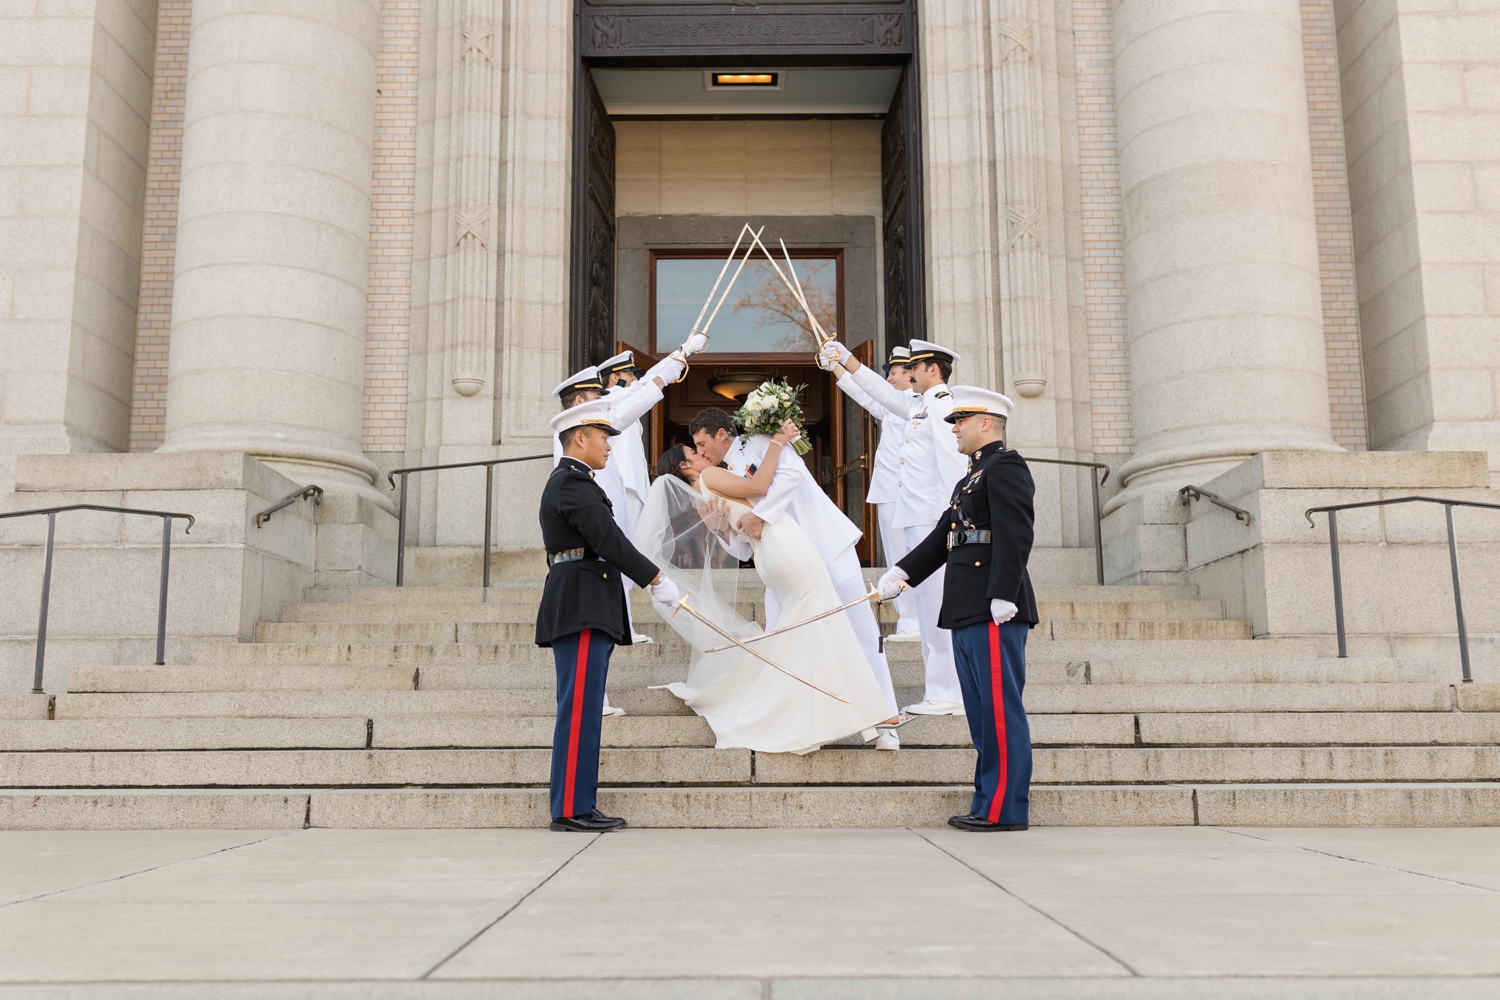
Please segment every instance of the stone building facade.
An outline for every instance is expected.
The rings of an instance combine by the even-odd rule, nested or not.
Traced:
[[[1500,7],[1472,0],[909,0],[736,4],[615,0],[22,0],[0,14],[0,486],[14,509],[83,490],[224,490],[192,481],[195,453],[246,453],[297,484],[317,483],[343,504],[344,554],[286,556],[299,570],[386,580],[394,537],[389,469],[546,453],[554,383],[630,330],[639,289],[620,288],[628,220],[871,220],[873,326],[845,333],[876,351],[922,334],[964,354],[956,381],[1001,388],[1018,401],[1011,442],[1031,457],[1107,464],[1104,536],[1111,583],[1196,579],[1259,612],[1262,631],[1322,630],[1324,622],[1275,625],[1260,578],[1277,524],[1195,550],[1194,533],[1230,530],[1176,493],[1235,472],[1249,508],[1280,488],[1364,495],[1404,489],[1485,491],[1500,477]],[[674,105],[668,97],[629,100],[629,73],[690,75],[723,68],[865,73],[866,89],[823,105]],[[413,478],[407,544],[429,549],[475,546],[482,536],[483,471]],[[1074,554],[1093,545],[1088,478],[1068,467],[1038,466],[1040,546]],[[498,546],[531,547],[544,461],[501,466],[493,531]],[[1246,472],[1263,453],[1299,453],[1297,474]],[[903,218],[893,221],[893,157],[905,141]],[[872,112],[869,79],[901,79]],[[101,456],[48,464],[28,456]]]

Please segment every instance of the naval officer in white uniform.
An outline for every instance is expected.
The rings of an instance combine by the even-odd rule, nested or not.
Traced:
[[[896,525],[899,461],[911,405],[894,412],[874,400],[846,375],[839,380],[839,387],[880,423],[881,429],[865,502],[877,507],[877,522],[886,565],[893,566],[909,552],[904,531]],[[904,589],[894,601],[898,617],[896,632],[887,637],[887,641],[916,641],[920,639],[917,597]],[[910,388],[911,382],[908,370],[909,349],[898,344],[892,349],[885,367],[886,381],[895,388],[906,393],[912,403],[917,396]]]
[[[843,345],[831,341],[822,348],[828,360],[843,367],[840,384],[847,379],[888,410],[899,413],[904,405],[909,408],[898,466],[896,525],[904,531],[909,550],[926,538],[948,507],[954,484],[967,474],[968,464],[946,419],[954,405],[946,383],[960,355],[933,342],[910,340],[908,366],[914,390],[919,394],[914,401],[858,362]],[[935,573],[913,590],[918,600],[926,683],[923,701],[904,710],[913,714],[958,715],[965,711],[955,665],[950,632],[937,626],[943,601],[943,585]]]

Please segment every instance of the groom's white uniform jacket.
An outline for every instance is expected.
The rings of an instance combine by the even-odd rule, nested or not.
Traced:
[[[754,505],[754,513],[768,523],[774,523],[786,512],[799,524],[827,565],[862,537],[862,531],[844,515],[816,483],[800,456],[788,445],[782,449],[769,492]],[[751,465],[759,466],[768,451],[771,438],[764,434],[748,439],[742,437],[730,445],[724,462],[735,475],[746,476]],[[749,543],[743,543],[739,558],[749,559]]]
[[[935,386],[916,396],[895,388],[865,365],[857,371],[840,379],[841,386],[850,380],[872,400],[894,414],[907,413],[897,467],[896,526],[901,527],[928,527],[936,523],[948,506],[954,485],[968,473],[968,458],[959,451],[952,427],[945,419],[953,409],[953,399],[945,385]]]
[[[604,468],[595,473],[595,479],[611,502],[615,520],[628,537],[633,538],[649,486],[640,420],[665,395],[650,373],[629,386],[618,386],[608,391],[603,398],[608,401],[611,423],[624,432],[612,440],[612,449]],[[561,442],[553,435],[554,468],[562,457]]]

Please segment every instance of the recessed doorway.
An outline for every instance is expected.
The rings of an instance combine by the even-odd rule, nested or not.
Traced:
[[[764,237],[779,256],[784,240],[804,293],[825,330],[836,333],[865,358],[874,358],[879,316],[874,217],[763,217],[756,219],[701,217],[619,218],[619,349],[630,348],[643,358],[660,358],[684,341],[699,315],[741,224],[765,225]],[[717,407],[733,412],[760,377],[777,377],[799,387],[812,451],[805,459],[809,469],[839,507],[867,532],[861,558],[873,559],[874,513],[863,502],[874,430],[862,409],[836,389],[832,378],[815,364],[815,341],[808,321],[762,254],[745,265],[710,325],[710,348],[695,357],[685,380],[667,389],[665,400],[651,413],[647,434],[652,461],[673,444],[687,440],[687,425],[702,408]],[[725,286],[738,269],[737,262],[725,277]]]

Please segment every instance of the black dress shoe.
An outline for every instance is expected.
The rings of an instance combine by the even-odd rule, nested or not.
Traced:
[[[612,831],[624,825],[624,821],[619,819],[595,818],[591,813],[580,816],[555,818],[551,821],[550,828],[553,831],[602,833]]]
[[[605,816],[596,807],[587,815],[592,819],[611,823],[621,827],[628,825],[624,818]]]
[[[1017,824],[1009,825],[993,823],[976,814],[972,814],[951,817],[948,821],[949,825],[958,829],[975,832],[1023,831],[1028,829],[1028,824]]]

